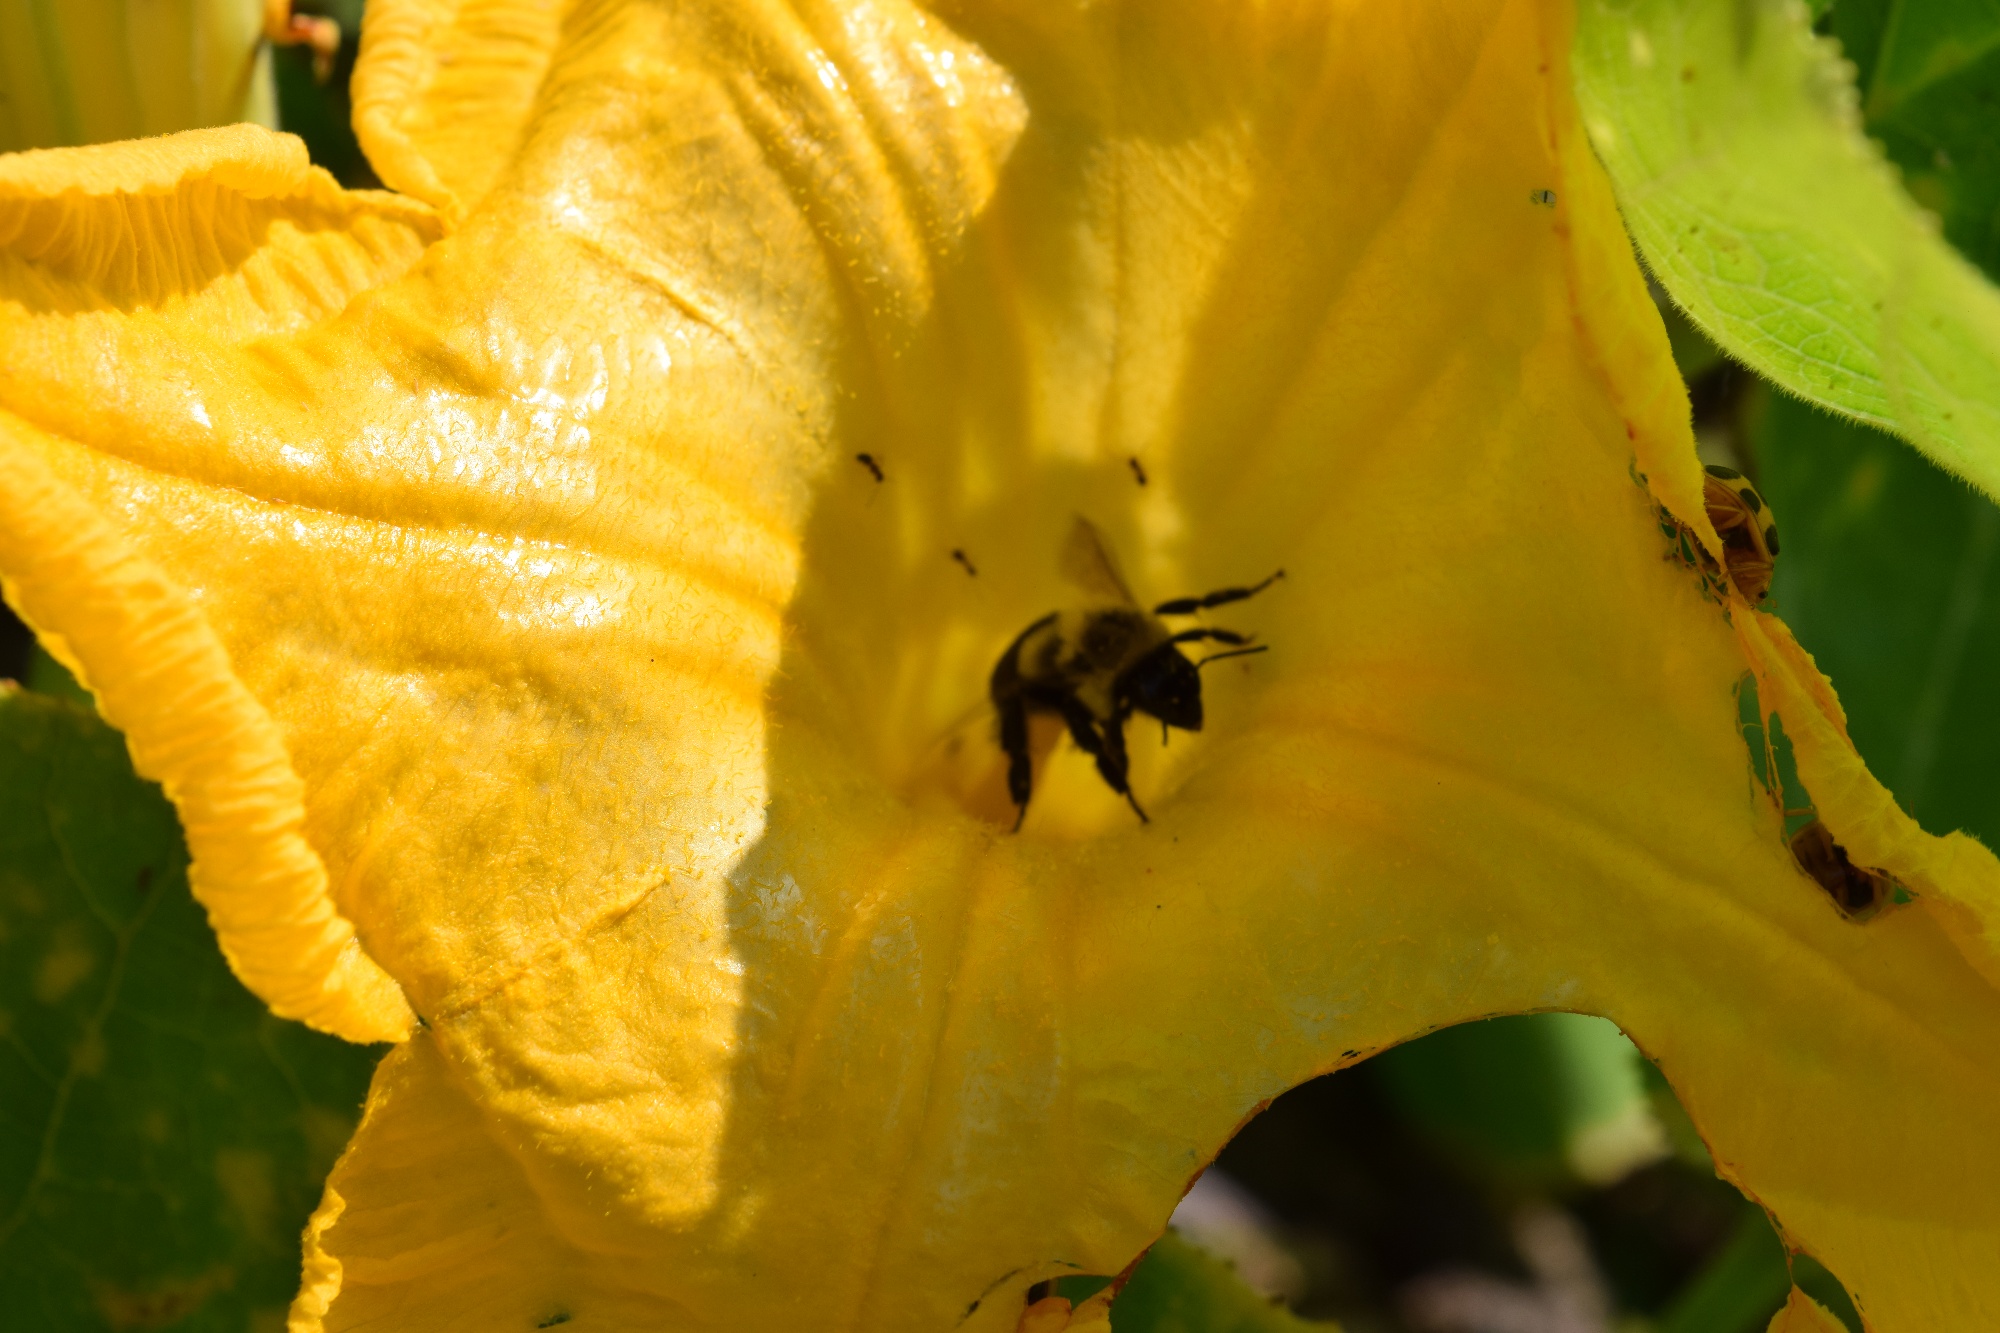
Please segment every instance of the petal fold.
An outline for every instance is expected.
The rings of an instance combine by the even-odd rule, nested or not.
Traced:
[[[435,206],[446,221],[455,225],[492,185],[521,141],[555,45],[564,7],[549,0],[374,0],[363,17],[362,54],[351,83],[356,134],[374,169],[389,186]]]
[[[134,546],[52,463],[72,450],[64,436],[173,457],[177,434],[212,434],[212,421],[187,381],[222,350],[325,319],[360,291],[407,269],[437,232],[428,208],[382,194],[348,194],[309,162],[299,140],[245,125],[128,143],[0,157],[0,337],[9,349],[0,371],[0,470],[5,472],[6,538],[0,566],[10,600],[95,693],[106,716],[127,733],[139,772],[164,784],[188,826],[194,892],[210,913],[233,968],[276,1011],[359,1041],[401,1038],[412,1019],[400,989],[360,947],[352,923],[334,906],[324,865],[303,837],[303,788],[268,709],[248,691],[190,588]],[[145,421],[157,414],[179,424],[165,439]]]
[[[106,719],[125,733],[138,773],[161,783],[179,810],[191,855],[190,885],[210,917],[233,971],[276,1012],[355,1041],[401,1040],[413,1021],[400,987],[360,948],[353,925],[333,907],[324,866],[302,835],[304,791],[270,715],[231,672],[228,656],[193,603],[21,443],[33,427],[0,413],[0,582],[8,601],[93,692]]]
[[[356,292],[404,269],[438,232],[428,208],[381,192],[345,192],[327,173],[310,165],[302,140],[248,124],[82,148],[34,150],[0,157],[0,252],[5,258],[6,313],[11,318],[144,308],[191,326],[213,327],[219,321],[238,338],[287,329],[336,311]]]

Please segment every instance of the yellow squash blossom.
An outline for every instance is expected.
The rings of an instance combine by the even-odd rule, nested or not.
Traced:
[[[1569,93],[1567,8],[1557,2],[907,1],[375,0],[355,86],[358,130],[391,194],[340,191],[286,138],[246,128],[0,161],[0,569],[9,599],[82,678],[183,812],[199,893],[238,972],[279,1011],[358,1039],[399,1038],[313,1224],[294,1329],[1013,1330],[1035,1281],[1125,1269],[1239,1122],[1284,1088],[1429,1029],[1487,1014],[1561,1008],[1612,1017],[1661,1065],[1728,1175],[1842,1279],[1876,1330],[1980,1330],[2000,1323],[1999,865],[1971,839],[1921,833],[1854,757],[1832,692],[1780,623],[1719,578],[1680,381]],[[1017,834],[986,694],[995,662],[1026,625],[1080,601],[1057,567],[1078,515],[1095,523],[1146,603],[1287,575],[1204,619],[1270,648],[1207,668],[1201,733],[1126,729],[1144,825],[1076,749],[1039,730],[1033,801]],[[1911,900],[1854,920],[1798,867],[1740,722],[1750,688],[1788,736],[1825,828]]]

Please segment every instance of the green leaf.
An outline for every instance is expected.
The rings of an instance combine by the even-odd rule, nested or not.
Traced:
[[[1918,96],[1929,92],[1978,66],[2000,50],[2000,4],[1992,0],[1898,0],[1889,9],[1871,71],[1866,108],[1871,121]]]
[[[1575,48],[1576,88],[1587,126],[1639,247],[1665,289],[1716,342],[1769,379],[1805,397],[1903,436],[1941,465],[2000,495],[2000,293],[1944,241],[1861,130],[1849,70],[1832,42],[1812,35],[1801,9],[1773,0],[1580,0]],[[1880,47],[1887,61],[1903,40],[1885,28]]]
[[[1783,1245],[1766,1216],[1752,1205],[1745,1205],[1744,1216],[1729,1241],[1692,1280],[1658,1322],[1657,1333],[1759,1333],[1784,1304],[1792,1285]]]
[[[1382,1054],[1376,1062],[1382,1085],[1412,1121],[1479,1165],[1516,1178],[1539,1181],[1571,1175],[1598,1184],[1616,1180],[1636,1166],[1667,1154],[1667,1138],[1654,1114],[1644,1075],[1644,1059],[1613,1023],[1595,1016],[1554,1013],[1500,1018],[1449,1028]]]
[[[1229,1266],[1169,1231],[1152,1247],[1110,1307],[1113,1333],[1311,1333],[1329,1333],[1336,1325],[1303,1320],[1249,1288]]]
[[[2000,509],[1882,434],[1776,397],[1766,409],[1756,443],[1760,486],[1779,524],[1783,547],[1774,582],[1777,606],[1798,637],[1837,685],[1854,741],[1869,764],[1919,823],[1936,832],[1964,829],[1992,845],[2000,845],[2000,715],[1992,703],[1993,682],[2000,677]]]
[[[0,696],[0,1305],[6,1326],[53,1331],[172,1327],[178,1333],[278,1329],[299,1281],[300,1235],[326,1172],[351,1132],[378,1051],[346,1044],[273,1017],[230,974],[185,880],[186,858],[173,812],[157,789],[133,776],[121,737],[71,703],[10,689]]]
[[[95,701],[71,673],[53,658],[38,642],[31,647],[22,684],[29,690],[71,702],[88,712],[95,712]]]
[[[2000,276],[2000,138],[1992,129],[2000,120],[2000,5],[1991,0],[1925,0],[1921,3],[1850,0],[1834,10],[1830,29],[1857,64],[1867,60],[1863,104],[1868,132],[1882,143],[1914,198],[1941,218],[1947,239],[1991,277]]]

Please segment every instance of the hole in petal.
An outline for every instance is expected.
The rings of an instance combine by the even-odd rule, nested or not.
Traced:
[[[1737,682],[1738,726],[1744,738],[1753,778],[1778,804],[1783,814],[1783,836],[1799,868],[1825,891],[1844,915],[1857,921],[1871,919],[1884,908],[1912,901],[1911,891],[1882,870],[1856,865],[1822,819],[1798,772],[1794,753],[1779,714],[1763,715],[1755,679],[1747,673]]]
[[[1641,1318],[1660,1330],[1762,1330],[1796,1282],[1860,1333],[1859,1318],[1840,1283],[1813,1259],[1787,1250],[1763,1211],[1716,1175],[1706,1149],[1661,1075],[1613,1025],[1599,1018],[1557,1013],[1492,1019],[1442,1030],[1291,1090],[1246,1124],[1187,1196],[1172,1223],[1179,1236],[1230,1262],[1243,1281],[1309,1319],[1337,1319],[1343,1327],[1443,1333],[1509,1328],[1607,1333]]]
[[[1862,1333],[1863,1325],[1860,1314],[1844,1285],[1822,1264],[1810,1254],[1796,1253],[1791,1256],[1793,1283],[1836,1316],[1851,1333]]]

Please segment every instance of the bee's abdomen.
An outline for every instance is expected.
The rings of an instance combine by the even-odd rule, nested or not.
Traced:
[[[997,703],[1019,694],[1024,684],[1048,674],[1047,661],[1051,648],[1060,648],[1060,637],[1054,630],[1059,615],[1052,612],[1031,624],[1019,635],[998,660],[989,680],[989,695]]]

